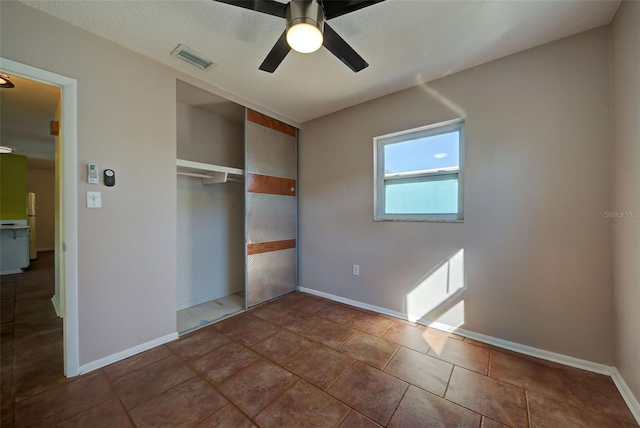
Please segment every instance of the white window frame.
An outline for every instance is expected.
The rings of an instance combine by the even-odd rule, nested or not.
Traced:
[[[427,222],[462,222],[464,218],[464,157],[465,137],[464,118],[452,120],[376,137],[373,138],[374,154],[374,221],[404,221]],[[395,177],[385,178],[384,169],[385,162],[384,155],[384,146],[420,138],[424,138],[459,131],[459,169],[455,171],[444,169],[435,171],[409,174],[399,174]],[[447,214],[388,214],[384,213],[385,205],[385,181],[401,181],[405,182],[422,181],[427,177],[434,181],[450,177],[457,174],[458,180],[458,212]]]

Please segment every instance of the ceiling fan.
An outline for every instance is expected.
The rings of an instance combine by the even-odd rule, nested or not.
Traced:
[[[287,19],[287,27],[258,69],[273,73],[284,59],[291,49],[304,53],[315,52],[323,45],[342,62],[354,72],[358,72],[370,65],[343,39],[325,21],[380,2],[385,0],[292,0],[288,3],[281,3],[274,0],[213,0],[220,2]]]

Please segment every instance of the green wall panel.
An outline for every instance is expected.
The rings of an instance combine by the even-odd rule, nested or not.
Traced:
[[[14,220],[27,219],[27,215],[26,211],[27,205],[26,201],[27,185],[27,158],[23,156],[11,154],[0,154],[0,220]]]

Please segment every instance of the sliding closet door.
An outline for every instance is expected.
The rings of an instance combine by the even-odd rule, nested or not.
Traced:
[[[291,126],[251,110],[247,109],[245,124],[246,148],[246,249],[247,285],[246,290],[247,308],[295,290],[297,275],[296,245],[297,229],[297,129]]]

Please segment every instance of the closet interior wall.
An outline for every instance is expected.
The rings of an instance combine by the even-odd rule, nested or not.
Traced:
[[[244,184],[241,180],[214,184],[203,184],[201,178],[177,175],[177,311],[244,291],[245,282],[244,225]],[[177,159],[235,168],[244,169],[244,108],[234,103],[227,101],[182,82],[177,83]]]

